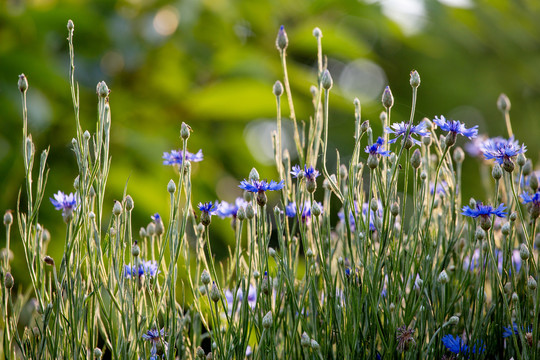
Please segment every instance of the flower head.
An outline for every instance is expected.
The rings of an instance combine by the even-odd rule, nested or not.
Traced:
[[[537,191],[535,194],[531,195],[525,192],[520,195],[524,204],[530,204],[528,203],[535,205],[540,205],[540,191]]]
[[[477,354],[482,354],[485,350],[485,346],[482,341],[480,341],[470,349],[468,345],[464,344],[463,340],[457,336],[455,337],[450,334],[443,336],[442,341],[446,348],[451,352],[455,354],[471,354],[469,353]]]
[[[388,156],[390,155],[390,151],[386,151],[383,147],[384,141],[382,137],[378,137],[377,141],[373,144],[365,148],[365,152],[371,155],[377,155]]]
[[[273,180],[269,182],[265,180],[257,181],[259,180],[243,180],[239,186],[242,190],[243,189],[247,191],[256,193],[268,191],[273,191],[282,189],[284,185],[284,181],[282,180],[278,183]]]
[[[255,308],[257,301],[257,291],[256,287],[251,284],[250,283],[248,291],[247,300],[248,305],[251,309]],[[227,303],[228,313],[232,314],[233,307],[235,299],[233,292],[227,289],[225,292],[225,298]],[[238,288],[236,295],[236,300],[239,305],[243,302],[244,298],[242,288]],[[239,310],[240,306],[237,306],[236,309]]]
[[[311,217],[311,203],[308,199],[304,203],[304,205],[301,210],[301,218],[303,222],[307,222]],[[294,202],[289,202],[285,209],[286,211],[286,215],[289,217],[295,217],[297,214],[297,207],[296,202],[292,201]],[[322,209],[322,205],[321,203],[317,203],[321,209]]]
[[[447,182],[443,180],[437,183],[436,191],[438,195],[447,195],[449,192],[449,187]],[[434,195],[435,187],[434,182],[430,182],[430,194]]]
[[[200,202],[198,205],[198,208],[201,212],[201,223],[206,226],[210,225],[212,215],[216,214],[217,210],[217,201],[215,204],[211,202],[204,203]]]
[[[410,127],[408,139],[417,145],[421,145],[420,141],[411,136],[416,135],[423,137],[429,136],[430,135],[426,128],[426,123],[422,121],[422,122],[417,125],[408,124],[404,122],[391,124],[391,126],[386,128],[386,132],[394,134],[397,136],[393,139],[389,139],[388,143],[394,143],[402,136],[404,137],[407,133],[407,131]]]
[[[124,265],[124,275],[126,278],[139,277],[144,275],[147,276],[152,277],[156,276],[159,272],[157,262],[152,260],[147,261],[143,261],[137,265],[132,265],[130,264]]]
[[[494,159],[499,164],[506,170],[510,172],[514,169],[513,158],[519,154],[525,153],[527,149],[525,145],[519,145],[519,142],[512,137],[507,140],[500,137],[496,137],[485,141],[481,147],[483,153],[486,160]]]
[[[462,214],[466,216],[474,218],[481,217],[488,217],[492,215],[495,215],[499,217],[504,217],[508,214],[504,210],[507,208],[502,203],[496,208],[491,207],[493,206],[488,205],[484,205],[480,202],[476,203],[476,208],[473,209],[468,206],[464,206],[462,210]]]
[[[58,193],[53,195],[55,199],[50,198],[51,203],[52,203],[56,210],[62,210],[62,214],[66,222],[70,220],[72,216],[73,212],[77,206],[77,195],[72,193],[68,195],[58,190]]]
[[[437,117],[432,121],[444,131],[448,131],[450,133],[455,134],[453,135],[459,134],[471,139],[476,137],[478,133],[478,125],[471,128],[467,129],[464,124],[457,120],[446,120],[444,116],[440,115],[440,119]]]
[[[156,329],[152,329],[147,331],[146,333],[142,335],[142,338],[147,341],[151,342],[152,346],[150,353],[152,359],[157,359],[157,344],[158,344],[163,341],[164,346],[168,345],[166,341],[162,340],[166,335],[164,330],[163,328],[159,331]]]
[[[164,165],[178,165],[182,164],[183,156],[183,150],[171,150],[170,154],[169,152],[164,152],[162,158],[164,159],[163,162]],[[199,162],[203,160],[203,154],[201,150],[194,154],[186,150],[185,155],[185,159],[191,162]]]
[[[239,208],[245,209],[248,203],[243,198],[239,197],[235,201],[235,203],[229,203],[225,201],[221,201],[221,203],[217,206],[217,210],[215,211],[215,215],[216,215],[223,219],[229,217],[236,218]]]
[[[313,180],[320,175],[319,171],[312,167],[312,166],[308,167],[305,165],[303,170],[299,165],[294,165],[291,172],[294,178],[303,177],[309,180]]]

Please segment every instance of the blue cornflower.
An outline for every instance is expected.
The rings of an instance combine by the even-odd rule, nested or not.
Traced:
[[[437,184],[436,192],[440,195],[444,195],[448,194],[449,189],[447,188],[449,187],[447,182],[443,180]],[[430,194],[433,195],[435,189],[434,182],[430,182]]]
[[[128,278],[144,276],[155,277],[159,272],[157,262],[152,260],[147,261],[142,261],[138,266],[129,264],[124,265],[124,277]]]
[[[170,154],[169,152],[164,152],[162,158],[164,159],[163,164],[166,165],[174,165],[178,164],[178,165],[182,164],[183,150],[171,150]],[[202,148],[201,150],[194,154],[186,150],[186,154],[185,157],[187,161],[194,162],[199,162],[203,160]]]
[[[248,305],[251,309],[255,308],[257,301],[257,291],[256,287],[251,284],[249,286],[247,299]],[[234,295],[228,288],[225,292],[225,298],[227,303],[228,313],[232,314],[233,307],[234,303]],[[243,292],[241,288],[239,288],[236,295],[236,300],[239,305],[244,299]],[[241,306],[237,306],[237,310],[239,310]]]
[[[303,222],[307,222],[311,217],[311,202],[308,200],[306,200],[302,209],[301,210],[301,218]],[[285,209],[286,211],[286,215],[289,217],[295,217],[297,214],[297,209],[296,202],[292,201],[294,202],[289,202]],[[317,203],[321,209],[322,209],[322,205],[321,203]]]
[[[53,195],[55,199],[50,198],[51,203],[52,203],[56,210],[62,210],[62,214],[65,222],[67,222],[71,220],[73,212],[77,206],[77,194],[70,193],[69,196],[59,190],[58,193]]]
[[[464,148],[467,153],[473,157],[483,159],[483,150],[484,143],[488,140],[488,136],[484,134],[482,134],[472,139],[464,145]]]
[[[405,136],[409,127],[410,127],[409,135],[407,139],[408,140],[417,145],[421,145],[420,141],[412,137],[413,135],[417,135],[422,137],[426,137],[430,135],[429,131],[425,128],[427,127],[426,123],[423,121],[417,125],[412,125],[404,122],[392,124],[390,127],[386,127],[387,133],[391,133],[397,136],[387,142],[391,144],[396,142],[401,136]]]
[[[295,165],[292,169],[291,173],[295,178],[302,177],[303,177],[309,180],[313,180],[320,175],[319,171],[313,168],[312,166],[308,167],[305,165],[303,170],[299,165]]]
[[[484,205],[480,202],[476,203],[476,208],[472,208],[468,206],[464,206],[462,209],[462,214],[469,217],[476,218],[480,217],[480,226],[486,231],[491,228],[492,222],[489,216],[494,215],[500,217],[504,217],[508,214],[504,210],[507,208],[501,203],[496,209],[489,205]]]
[[[464,124],[457,120],[446,120],[444,116],[440,115],[440,119],[436,117],[433,120],[434,123],[441,128],[441,130],[450,132],[449,133],[455,144],[455,139],[458,134],[462,135],[471,139],[477,137],[478,133],[477,125],[471,128],[467,129]],[[446,144],[448,145],[454,145],[453,144]]]
[[[204,226],[208,226],[210,224],[212,215],[216,214],[217,208],[216,204],[209,202],[205,203],[199,202],[198,207],[198,208],[201,212],[201,222]]]
[[[446,348],[451,352],[455,354],[471,354],[469,353],[478,354],[482,354],[485,350],[485,346],[482,341],[479,341],[471,350],[468,345],[464,344],[463,340],[457,336],[455,337],[450,334],[443,336],[442,341]]]
[[[525,145],[519,145],[519,142],[512,137],[507,140],[500,137],[495,137],[484,142],[481,148],[485,158],[488,160],[493,159],[507,171],[512,172],[514,168],[513,158],[521,153],[525,153],[527,149]]]
[[[517,337],[519,333],[518,325],[514,322],[512,327],[503,327],[503,338],[507,338],[512,336],[514,333]],[[533,343],[532,325],[528,327],[527,331],[526,332],[523,326],[521,326],[522,331],[525,332],[525,339],[530,347]]]
[[[157,354],[157,344],[163,341],[163,343],[165,347],[169,344],[165,341],[161,339],[165,337],[165,332],[163,328],[159,331],[157,329],[153,329],[149,330],[144,334],[142,336],[143,339],[151,342],[152,346],[150,353],[151,356],[155,358]]]
[[[462,210],[462,214],[466,216],[474,218],[481,217],[487,217],[493,215],[500,217],[504,217],[508,214],[504,211],[506,208],[502,202],[497,208],[493,208],[492,206],[488,205],[484,205],[480,202],[478,202],[475,209],[473,209],[468,206],[464,206]]]
[[[284,181],[282,180],[278,183],[273,180],[269,182],[265,180],[243,180],[239,186],[242,189],[251,192],[257,193],[257,202],[261,207],[266,205],[267,200],[265,192],[268,191],[273,191],[282,189],[284,186]]]
[[[382,137],[378,137],[377,141],[373,144],[365,148],[365,152],[371,155],[376,155],[389,156],[391,151],[387,151],[383,149],[384,140]]]
[[[522,199],[524,204],[528,204],[528,210],[532,218],[537,219],[540,215],[540,191],[537,191],[535,194],[531,195],[525,192],[520,195]]]
[[[245,209],[248,203],[247,201],[240,197],[236,197],[235,203],[229,203],[225,201],[221,201],[221,203],[217,206],[217,210],[215,211],[215,215],[216,215],[223,219],[229,217],[236,218],[239,208]]]

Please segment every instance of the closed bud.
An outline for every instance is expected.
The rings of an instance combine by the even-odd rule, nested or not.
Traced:
[[[382,102],[383,106],[387,109],[389,109],[393,106],[394,102],[394,99],[391,91],[389,86],[387,86],[383,92],[382,97]]]
[[[498,98],[497,101],[497,106],[500,111],[504,113],[509,111],[511,107],[511,103],[508,97],[503,93],[501,93]]]
[[[456,142],[457,138],[457,133],[453,132],[449,132],[445,138],[444,141],[444,145],[448,148],[452,147]]]
[[[254,168],[252,168],[249,174],[249,180],[255,181],[259,181],[260,177],[258,171]]]
[[[176,186],[175,182],[171,179],[168,184],[167,186],[167,190],[170,194],[174,194],[176,190]]]
[[[306,257],[309,259],[313,258],[314,255],[312,250],[310,249],[312,248],[308,248],[308,250],[306,252]]]
[[[257,199],[257,203],[260,207],[264,207],[266,205],[267,201],[267,197],[265,192],[263,191],[259,191],[257,194],[256,201]]]
[[[206,360],[211,360],[215,359],[213,357],[213,353],[211,352],[209,352],[206,356]]]
[[[199,346],[198,348],[197,346],[196,352],[196,356],[200,359],[205,359],[206,355],[203,349]]]
[[[332,88],[333,84],[333,80],[331,75],[327,68],[325,69],[321,77],[321,84],[322,88],[326,90],[330,90]]]
[[[419,149],[415,149],[411,157],[411,165],[412,165],[414,169],[418,169],[421,166],[422,162],[422,158],[421,153]]]
[[[311,346],[312,350],[317,352],[318,350],[319,352],[320,346],[316,340],[315,339],[311,339]]]
[[[276,46],[278,50],[283,51],[287,48],[288,44],[288,38],[283,25],[281,25],[281,26],[276,39]]]
[[[115,216],[118,216],[122,214],[122,206],[120,202],[116,200],[113,206],[113,211],[112,211]]]
[[[309,347],[311,343],[311,339],[310,338],[306,332],[303,332],[301,336],[301,346],[305,348]]]
[[[427,147],[431,146],[432,140],[430,136],[425,136],[423,137],[422,138],[422,143]]]
[[[379,205],[377,200],[374,198],[372,199],[371,199],[370,203],[370,207],[373,212],[376,212],[378,209],[378,205]]]
[[[449,282],[449,278],[448,275],[444,269],[439,275],[438,278],[439,283],[444,284],[448,283]]]
[[[96,91],[100,98],[106,98],[109,94],[109,89],[107,85],[104,81],[102,81],[97,84],[97,88]]]
[[[368,157],[367,163],[369,168],[373,170],[373,169],[377,168],[379,164],[379,160],[377,156],[372,154],[371,153]]]
[[[251,201],[252,201],[254,197],[252,192],[246,191],[243,192],[243,197],[246,202],[251,203]]]
[[[520,257],[523,260],[521,261],[526,261],[528,260],[530,255],[529,250],[526,244],[522,243],[520,246],[520,251],[519,249]]]
[[[457,316],[452,316],[448,321],[449,324],[452,325],[457,325],[459,321],[459,317]]]
[[[134,206],[134,202],[131,196],[129,195],[127,195],[125,201],[125,205],[126,209],[128,212],[132,210]]]
[[[532,172],[532,161],[529,159],[527,159],[525,164],[522,169],[522,172],[523,176],[529,176]]]
[[[534,172],[533,174],[529,176],[529,186],[532,191],[535,192],[538,190],[539,185],[538,178]]]
[[[360,127],[362,133],[366,132],[370,127],[370,125],[369,120],[367,120],[363,122],[362,123]]]
[[[4,215],[3,222],[5,226],[10,226],[13,222],[13,216],[11,210],[7,210]]]
[[[465,155],[464,151],[463,150],[461,147],[456,147],[453,154],[453,158],[456,163],[461,163],[464,161]]]
[[[252,205],[249,202],[246,206],[246,211],[245,209],[246,214],[246,218],[249,219],[253,219],[255,215],[255,212]]]
[[[516,212],[512,212],[509,217],[509,219],[511,222],[515,222],[517,219],[517,214]]]
[[[48,255],[43,258],[44,263],[50,266],[54,266],[55,264],[55,263],[54,259],[50,256],[49,257]]]
[[[133,257],[137,258],[140,254],[140,249],[139,247],[136,243],[132,245],[131,253]]]
[[[513,302],[517,302],[519,301],[519,297],[517,293],[515,292],[513,293],[512,294],[512,300]]]
[[[424,171],[422,171],[420,175],[421,180],[424,181],[427,179],[427,173]]]
[[[312,32],[314,37],[318,38],[322,38],[322,31],[319,29],[321,28],[315,27]]]
[[[347,167],[343,164],[341,164],[339,170],[339,174],[340,176],[342,181],[345,181],[347,179],[348,173]]]
[[[220,291],[214,281],[210,290],[210,298],[213,302],[217,303],[220,300],[221,296]]]
[[[102,353],[101,349],[97,348],[96,347],[93,351],[93,355],[95,359],[101,359],[102,355]],[[69,26],[69,23],[68,24]]]
[[[510,157],[505,157],[503,160],[502,168],[509,173],[513,172],[515,166],[513,162]]]
[[[272,325],[273,321],[272,313],[271,311],[267,311],[269,312],[263,317],[262,324],[265,329],[269,329]]]
[[[147,235],[146,229],[143,227],[141,227],[139,231],[139,235],[141,239],[144,239]]]
[[[393,202],[390,209],[391,214],[393,217],[397,217],[399,213],[399,204],[397,202]]]
[[[508,282],[504,285],[504,289],[507,294],[510,294],[512,291],[512,284],[509,282]]]
[[[313,216],[319,216],[322,212],[322,210],[320,206],[317,202],[314,202],[312,206],[311,211]]]
[[[9,272],[8,272],[5,274],[4,283],[5,288],[10,289],[14,286],[14,279],[11,273]]]
[[[271,247],[269,247],[268,252],[269,256],[274,257],[276,256],[276,251]]]
[[[278,82],[277,80],[273,86],[273,93],[276,97],[280,97],[283,93],[283,87],[282,83],[278,80]]]
[[[19,90],[21,93],[25,93],[27,91],[28,87],[28,82],[26,77],[24,74],[20,74],[18,80],[18,86]]]
[[[410,74],[410,84],[413,88],[417,88],[420,84],[421,81],[418,72],[415,70],[413,70]]]
[[[210,275],[206,269],[204,269],[201,275],[201,281],[204,285],[208,285],[211,281],[211,279]]]
[[[67,28],[69,32],[70,30],[70,32],[74,30],[74,24],[72,20],[70,18],[67,23]]]
[[[258,279],[260,277],[260,273],[256,270],[254,270],[253,275],[254,279]]]
[[[479,216],[479,222],[480,226],[483,230],[487,231],[491,228],[492,224],[492,221],[490,217],[486,216]]]
[[[94,196],[96,195],[94,187],[91,185],[89,190],[89,194],[88,192],[90,198],[96,197]]]
[[[469,207],[472,209],[476,208],[476,204],[477,204],[475,199],[473,198],[471,198],[469,202]]]
[[[184,140],[187,140],[190,136],[191,131],[192,131],[191,127],[184,122],[182,122],[181,127],[180,133],[180,137]]]
[[[503,175],[503,171],[501,167],[498,163],[495,163],[492,170],[492,177],[497,181],[501,179]]]
[[[239,207],[237,213],[237,218],[239,221],[243,221],[246,217],[246,213],[243,207]]]
[[[517,164],[521,167],[523,167],[526,163],[527,159],[523,153],[519,153],[521,154],[518,154],[517,159],[516,158]]]
[[[486,235],[485,231],[481,228],[477,228],[475,234],[475,238],[480,241],[484,240]]]
[[[501,230],[501,231],[504,236],[508,236],[509,235],[511,230],[511,226],[510,223],[506,222],[506,223],[502,225]]]
[[[537,289],[537,283],[535,279],[531,276],[529,276],[527,283],[529,290],[534,291]]]

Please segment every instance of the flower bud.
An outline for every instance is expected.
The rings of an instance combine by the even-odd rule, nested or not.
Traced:
[[[461,163],[464,161],[465,155],[464,151],[463,150],[461,147],[456,147],[453,154],[453,158],[456,163]]]
[[[515,222],[517,219],[517,214],[516,212],[512,212],[509,217],[509,219],[511,222]]]
[[[102,98],[106,98],[109,94],[109,89],[107,85],[104,81],[102,81],[97,84],[97,94]]]
[[[140,255],[140,249],[138,245],[136,244],[138,243],[134,243],[132,246],[131,252],[132,256],[136,258],[137,257]]]
[[[141,227],[139,231],[139,235],[141,239],[144,239],[147,235],[146,229],[143,227]]]
[[[303,332],[301,336],[301,346],[305,348],[309,347],[311,343],[311,339],[310,338],[306,332]]]
[[[422,171],[420,175],[421,180],[424,181],[427,179],[427,173],[424,171]]]
[[[204,285],[208,285],[211,281],[211,279],[210,275],[206,269],[204,269],[201,274],[201,281]]]
[[[472,209],[476,208],[476,206],[477,204],[475,199],[473,198],[471,198],[469,202],[469,207]]]
[[[422,162],[422,158],[421,153],[419,149],[415,149],[411,157],[411,165],[412,165],[414,169],[418,169],[421,166]]]
[[[243,221],[246,217],[246,213],[244,209],[244,207],[239,207],[237,213],[237,218],[239,221]]]
[[[535,279],[531,276],[529,276],[527,283],[529,290],[534,291],[535,291],[537,287],[537,283]]]
[[[399,204],[397,202],[393,202],[390,209],[391,214],[393,217],[397,217],[399,213]]]
[[[255,212],[252,205],[249,202],[246,206],[245,213],[246,211],[246,218],[249,219],[253,219],[255,215]]]
[[[93,351],[93,355],[95,359],[101,359],[102,356],[102,352],[100,348],[95,348]],[[69,27],[69,22],[68,24],[68,29]]]
[[[249,180],[255,181],[259,181],[260,177],[258,171],[257,172],[256,168],[252,168],[249,174]]]
[[[273,86],[273,93],[276,97],[280,97],[283,93],[283,87],[282,83],[278,80],[278,82],[277,80]]]
[[[200,359],[205,359],[206,355],[203,349],[199,346],[198,348],[197,346],[196,352],[196,356]]]
[[[527,159],[523,153],[519,153],[516,159],[517,164],[521,167],[523,167],[525,164],[527,160]]]
[[[214,281],[210,290],[210,298],[213,302],[217,303],[220,300],[221,296],[220,291]]]
[[[211,352],[209,352],[206,356],[206,360],[211,360],[215,359],[213,357],[213,353]]]
[[[184,122],[182,122],[181,127],[180,133],[180,137],[184,140],[187,140],[190,136],[190,132],[192,131],[191,127]]]
[[[311,339],[311,344],[310,344],[313,351],[319,351],[320,347],[320,345],[318,343],[315,339]]]
[[[19,75],[18,84],[19,91],[22,93],[24,93],[27,91],[28,87],[28,82],[26,77],[24,74],[20,74],[22,75]]]
[[[539,186],[538,178],[534,172],[533,174],[529,176],[529,185],[530,189],[534,192],[536,192]]]
[[[258,279],[260,277],[260,273],[256,270],[254,270],[253,275],[254,279]]]
[[[417,88],[420,84],[421,81],[418,73],[416,70],[412,70],[410,74],[410,84],[413,88]]]
[[[95,194],[95,190],[92,184],[89,189],[89,193],[88,194],[90,198],[91,198],[95,197],[96,193]]]
[[[508,223],[503,224],[501,228],[501,231],[504,236],[508,236],[509,235],[511,230],[511,226],[510,223],[506,222]]]
[[[327,68],[325,69],[321,77],[321,84],[322,88],[326,90],[330,90],[332,88],[333,84],[333,80],[331,75]]]
[[[513,172],[515,166],[513,162],[510,158],[511,157],[505,157],[503,160],[502,168],[509,173]]]
[[[321,28],[315,27],[312,32],[314,37],[318,38],[322,38],[322,31],[319,29]]]
[[[174,194],[176,190],[176,186],[175,182],[171,179],[168,184],[167,186],[167,190],[170,194]]]
[[[269,256],[274,257],[276,256],[276,251],[271,247],[269,247],[268,252]]]
[[[115,201],[113,208],[113,211],[112,211],[115,216],[118,216],[122,214],[122,206],[120,202],[119,201]]]
[[[445,284],[449,282],[449,278],[448,275],[444,269],[439,275],[438,278],[438,282],[442,284]]]
[[[14,285],[14,279],[11,273],[9,272],[8,272],[5,274],[4,285],[6,289],[11,289]]]
[[[55,262],[53,258],[50,256],[48,255],[43,258],[44,263],[50,266],[55,266]]]
[[[393,106],[394,102],[394,99],[391,91],[389,86],[387,86],[383,92],[382,97],[382,102],[383,106],[387,109],[389,109]]]
[[[339,174],[340,176],[342,181],[344,181],[346,180],[348,175],[348,171],[346,165],[342,164],[341,163],[339,170]]]
[[[313,216],[319,216],[322,212],[322,210],[320,206],[317,202],[314,202],[311,209],[311,212]]]
[[[261,290],[263,294],[268,295],[270,291],[270,286],[267,272],[265,272],[265,274],[262,280],[261,285]]]
[[[444,139],[444,145],[448,148],[452,147],[456,142],[457,138],[457,133],[453,132],[449,132],[445,138]]]
[[[529,250],[526,244],[522,243],[520,246],[520,250],[519,251],[521,260],[523,261],[527,261],[528,260],[530,255]]]
[[[131,196],[129,195],[127,195],[125,199],[125,207],[128,212],[132,210],[134,206],[134,202]]]
[[[431,146],[432,140],[430,136],[425,136],[423,137],[422,138],[422,143],[427,147]]]
[[[5,226],[10,226],[13,222],[13,216],[11,210],[7,210],[4,215],[3,221]]]
[[[379,115],[379,119],[380,119],[382,124],[385,125],[386,125],[386,124],[388,117],[386,112],[384,111],[382,111]]]
[[[370,202],[370,207],[373,212],[376,212],[378,209],[378,205],[379,205],[377,200],[374,198],[372,198]]]
[[[287,48],[288,44],[288,38],[283,25],[281,25],[281,26],[276,39],[276,46],[278,50],[283,51]]]
[[[259,191],[257,194],[256,201],[257,199],[257,203],[260,207],[264,207],[266,205],[267,201],[267,196],[265,192],[263,191]]]
[[[480,226],[483,230],[487,231],[491,228],[492,224],[492,221],[490,217],[486,216],[479,216],[479,222]]]
[[[369,168],[373,170],[373,169],[377,168],[379,164],[379,160],[377,156],[372,154],[371,153],[368,157],[367,163]]]
[[[481,228],[477,228],[475,234],[475,238],[479,241],[480,241],[484,240],[486,235],[485,231]]]
[[[269,312],[263,317],[262,324],[265,329],[269,329],[272,325],[273,320],[272,313],[271,311],[267,311]]]
[[[502,112],[507,112],[509,111],[511,107],[511,103],[508,97],[503,93],[501,93],[498,98],[497,101],[497,105],[498,109]]]
[[[459,317],[457,316],[453,316],[448,320],[448,324],[451,325],[457,325],[459,321]]]
[[[492,170],[492,177],[497,181],[501,179],[503,175],[503,171],[501,167],[498,163],[495,163]]]
[[[70,30],[70,32],[74,30],[74,24],[72,20],[70,18],[67,23],[67,28],[69,32]]]
[[[313,258],[314,255],[312,249],[310,248],[308,248],[306,252],[306,257],[309,259]]]
[[[519,301],[519,297],[515,291],[513,294],[512,292],[512,300],[513,302],[517,302]]]
[[[370,127],[370,125],[369,120],[367,120],[363,122],[362,123],[360,127],[361,132],[363,133],[367,131]]]

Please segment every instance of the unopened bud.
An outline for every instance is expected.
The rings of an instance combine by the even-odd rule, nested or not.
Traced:
[[[184,122],[182,122],[181,127],[180,133],[180,137],[184,140],[186,140],[190,137],[191,127]]]
[[[11,212],[11,210],[7,210],[4,215],[3,221],[5,226],[10,226],[13,222],[13,216]]]
[[[370,127],[370,125],[369,120],[367,120],[363,122],[362,123],[360,127],[361,132],[363,133],[367,131]]]
[[[236,216],[239,221],[243,221],[246,217],[246,211],[245,213],[244,207],[239,207],[237,212],[237,216]]]
[[[311,339],[311,345],[310,343],[312,350],[317,351],[319,351],[320,347],[320,346],[316,340],[315,339]]]
[[[101,349],[97,348],[96,347],[93,351],[93,355],[95,359],[101,359],[102,355],[102,353]],[[69,24],[68,22],[68,26],[69,28]]]
[[[147,235],[146,229],[143,227],[141,227],[139,231],[139,235],[141,239],[144,239]]]
[[[383,92],[382,97],[382,102],[383,106],[387,109],[389,109],[393,106],[394,102],[394,99],[391,91],[389,86],[387,86]]]
[[[370,207],[373,212],[376,212],[378,209],[378,205],[379,205],[377,200],[374,198],[372,199],[371,199],[370,203]]]
[[[425,136],[423,137],[422,138],[422,143],[427,147],[431,146],[432,140],[430,136]]]
[[[475,234],[475,238],[480,241],[484,240],[486,235],[485,231],[481,228],[477,228]]]
[[[397,202],[393,202],[395,203],[392,203],[390,210],[392,216],[396,218],[399,213],[399,204]]]
[[[311,340],[307,333],[305,332],[303,332],[301,336],[301,346],[305,348],[310,346],[311,342]]]
[[[132,256],[134,257],[138,257],[140,254],[140,248],[136,243],[134,244],[133,245],[131,251]]]
[[[263,317],[262,324],[265,329],[269,329],[272,325],[273,321],[272,313],[271,311],[267,311],[269,312]]]
[[[171,179],[168,184],[167,186],[167,190],[170,194],[174,194],[176,190],[176,186],[175,182]]]
[[[512,300],[513,302],[517,302],[519,301],[519,297],[517,293],[515,292],[513,293],[512,294]]]
[[[276,251],[271,247],[269,247],[268,252],[269,256],[274,257],[276,256]]]
[[[214,281],[210,290],[210,298],[213,302],[217,303],[219,300],[221,296],[220,291]]]
[[[503,171],[501,167],[498,163],[495,163],[492,170],[492,176],[495,180],[499,180],[501,179],[503,175]]]
[[[520,251],[519,249],[520,257],[523,260],[521,261],[526,261],[528,260],[530,255],[529,250],[526,244],[522,243],[520,246]]]
[[[459,317],[457,316],[452,316],[448,321],[448,322],[450,325],[454,325],[458,324],[459,320]]]
[[[512,212],[509,217],[509,219],[511,222],[515,222],[517,219],[517,214],[516,212]]]
[[[211,279],[210,275],[206,269],[205,268],[201,274],[201,281],[204,285],[208,285],[211,281]]]
[[[456,147],[453,154],[454,161],[456,161],[456,163],[461,163],[464,161],[465,155],[465,154],[462,148],[460,147]]]
[[[260,177],[258,171],[254,168],[252,168],[249,174],[249,180],[255,181],[259,181]]]
[[[127,195],[125,201],[125,205],[126,209],[128,212],[132,210],[134,206],[134,202],[131,196],[129,195]]]
[[[535,192],[538,190],[539,184],[538,178],[534,172],[533,174],[529,176],[529,186],[532,191]]]
[[[322,31],[319,29],[321,28],[315,27],[312,32],[314,37],[318,38],[322,38]]]
[[[509,111],[511,107],[511,103],[508,97],[503,93],[501,93],[498,98],[497,101],[497,106],[500,111],[504,113]]]
[[[501,231],[504,236],[508,236],[509,235],[511,230],[511,226],[510,223],[507,222],[503,224],[501,228]]]
[[[516,159],[517,164],[521,167],[523,167],[525,164],[527,160],[527,159],[523,153],[519,153]]]
[[[196,352],[196,356],[200,359],[205,359],[206,355],[203,349],[199,346],[198,348],[197,346]]]
[[[10,289],[14,286],[14,279],[11,273],[9,272],[8,271],[5,275],[4,284],[5,288]]]
[[[438,277],[438,281],[442,284],[445,284],[449,282],[449,279],[448,275],[444,269],[439,275]]]
[[[422,162],[422,158],[420,150],[418,148],[416,149],[415,149],[411,157],[411,165],[412,165],[414,169],[418,169],[421,166]]]
[[[22,75],[19,75],[18,84],[19,91],[22,93],[24,93],[27,91],[28,87],[28,82],[26,77],[24,74],[20,74]]]
[[[54,259],[50,256],[49,257],[48,255],[43,258],[44,263],[50,266],[54,266],[55,264],[55,263]]]
[[[420,84],[421,81],[418,72],[415,70],[413,70],[410,74],[410,84],[413,88],[417,88]]]
[[[113,214],[116,216],[118,216],[122,214],[122,206],[120,202],[119,201],[115,201],[113,208]]]
[[[273,86],[273,93],[276,97],[280,97],[282,95],[283,91],[283,87],[282,83],[278,80],[278,82],[277,80]]]
[[[311,212],[313,216],[319,216],[322,212],[322,210],[320,206],[317,202],[314,202],[311,209]]]
[[[371,153],[368,157],[367,163],[369,168],[373,170],[373,169],[377,168],[379,164],[379,160],[377,156],[372,154]]]
[[[283,51],[287,48],[288,44],[288,38],[283,25],[281,25],[281,26],[276,39],[276,46],[278,50]]]
[[[67,28],[69,32],[70,30],[70,32],[74,30],[74,24],[72,20],[70,18],[67,23]]]
[[[347,179],[348,173],[347,167],[343,164],[341,164],[339,170],[339,174],[340,176],[342,181],[345,181]]]
[[[246,211],[246,218],[249,219],[253,219],[255,215],[255,212],[253,207],[249,202],[246,206],[245,213]]]
[[[529,158],[526,162],[522,169],[522,172],[523,176],[529,176],[532,172],[532,167],[533,169],[532,162]]]
[[[534,291],[535,291],[537,287],[537,283],[535,279],[531,276],[529,276],[527,283],[529,290]]]
[[[106,98],[109,94],[109,89],[107,85],[104,81],[102,81],[97,84],[97,94],[102,98]]]
[[[327,68],[325,69],[321,77],[321,84],[322,88],[326,90],[330,90],[332,88],[333,84],[333,80],[331,75]]]

